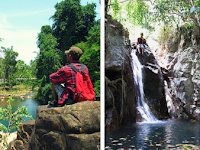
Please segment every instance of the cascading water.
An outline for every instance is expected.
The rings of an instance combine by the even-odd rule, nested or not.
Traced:
[[[131,53],[132,61],[133,71],[135,84],[136,88],[137,104],[137,110],[138,110],[140,114],[143,119],[143,122],[153,122],[158,121],[154,115],[152,113],[148,106],[144,100],[143,82],[142,79],[143,75],[142,77],[142,66],[138,59],[138,57],[136,55],[136,51],[134,50],[133,49]]]

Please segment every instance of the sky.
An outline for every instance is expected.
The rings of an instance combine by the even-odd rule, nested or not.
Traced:
[[[0,38],[4,38],[2,42],[0,42],[0,47],[11,48],[11,46],[13,46],[13,50],[18,53],[17,61],[18,60],[23,60],[28,66],[30,62],[30,61],[35,59],[39,50],[36,43],[37,41],[37,36],[40,31],[41,31],[41,27],[44,25],[48,25],[52,26],[53,21],[48,19],[55,13],[55,7],[54,9],[55,4],[56,4],[62,1],[63,0],[6,0],[2,0],[0,3]],[[96,9],[97,15],[96,19],[100,19],[101,14],[100,13],[101,10],[99,0],[81,0],[81,5],[84,6],[88,4],[86,3],[92,3],[92,2],[97,4],[97,8]],[[2,53],[0,53],[0,57],[4,57]]]

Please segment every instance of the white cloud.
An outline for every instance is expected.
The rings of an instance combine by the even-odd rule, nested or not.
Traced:
[[[4,14],[0,13],[0,29],[5,28],[10,28],[11,26],[9,22],[7,20],[7,16]],[[0,33],[1,35],[1,31]]]
[[[0,46],[7,47],[5,48],[10,48],[12,45],[14,49],[14,51],[18,52],[19,55],[18,55],[17,59],[24,60],[26,64],[29,64],[30,60],[33,60],[36,56],[37,55],[33,53],[34,51],[39,52],[39,50],[37,47],[36,40],[37,42],[37,34],[41,31],[37,30],[13,30],[15,31],[4,29],[0,29],[0,37],[4,39],[3,40],[0,44]]]
[[[10,14],[4,14],[0,13],[0,38],[3,38],[3,40],[0,44],[0,48],[2,46],[6,48],[11,48],[9,47],[13,46],[14,51],[18,52],[19,56],[18,54],[17,60],[18,59],[25,61],[26,64],[29,64],[31,60],[33,60],[36,56],[36,54],[32,52],[35,52],[33,51],[39,52],[39,50],[36,43],[37,41],[37,36],[40,31],[40,29],[36,30],[37,29],[31,29],[31,27],[26,28],[20,27],[15,26],[15,22],[12,22],[12,19],[9,23],[8,19],[11,17],[20,17],[24,16],[29,17],[29,15],[43,13],[51,10],[53,9],[48,9],[44,10],[31,12],[20,13]]]
[[[11,14],[9,14],[8,17],[18,17],[30,15],[38,14],[43,13],[48,11],[52,11],[54,9],[44,9],[46,10],[42,10],[30,12],[18,13],[13,14],[15,13]]]
[[[37,33],[41,32],[38,30],[30,30],[24,29],[26,30],[20,29],[16,30],[4,29],[0,29],[0,37],[4,39],[5,40],[21,39],[25,39],[26,40],[28,38],[37,38]]]
[[[25,61],[26,64],[29,64],[31,60],[34,60],[36,56],[36,53],[35,55],[34,51],[39,52],[39,48],[38,50],[36,42],[37,39],[35,38],[29,38],[25,39],[25,38],[22,39],[18,38],[20,39],[15,39],[7,41],[4,40],[4,41],[0,43],[0,45],[6,48],[11,48],[9,47],[13,46],[13,50],[19,54],[17,58],[18,61],[19,59]],[[9,44],[12,43],[12,45]]]

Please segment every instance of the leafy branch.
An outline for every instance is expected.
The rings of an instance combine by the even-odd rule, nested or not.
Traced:
[[[123,1],[111,4],[106,5],[108,6],[115,5],[129,1],[131,0],[125,0]]]
[[[15,100],[11,98],[13,97],[9,97],[8,102],[7,100],[8,104],[6,108],[4,108],[0,107],[0,121],[3,120],[7,122],[8,122],[8,126],[7,127],[1,123],[0,124],[0,131],[6,131],[5,137],[4,135],[2,138],[3,143],[3,147],[7,148],[6,147],[8,146],[7,139],[7,138],[13,130],[18,128],[20,122],[23,121],[24,121],[24,117],[26,118],[33,119],[32,116],[29,115],[26,107],[24,106],[23,105],[20,109],[18,106],[18,108],[13,114],[12,111],[12,107],[11,102],[12,102]]]

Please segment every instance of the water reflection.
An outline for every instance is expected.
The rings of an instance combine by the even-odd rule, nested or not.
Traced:
[[[174,149],[178,147],[177,143],[178,144],[186,144],[184,143],[190,144],[199,145],[200,135],[200,123],[198,122],[171,120],[167,121],[159,121],[156,123],[138,123],[124,127],[121,128],[117,130],[111,131],[107,131],[106,134],[106,146],[116,150],[120,148],[126,148],[147,149],[161,149],[170,148]],[[111,142],[115,140],[119,140],[114,142]],[[120,140],[124,138],[125,140]]]

